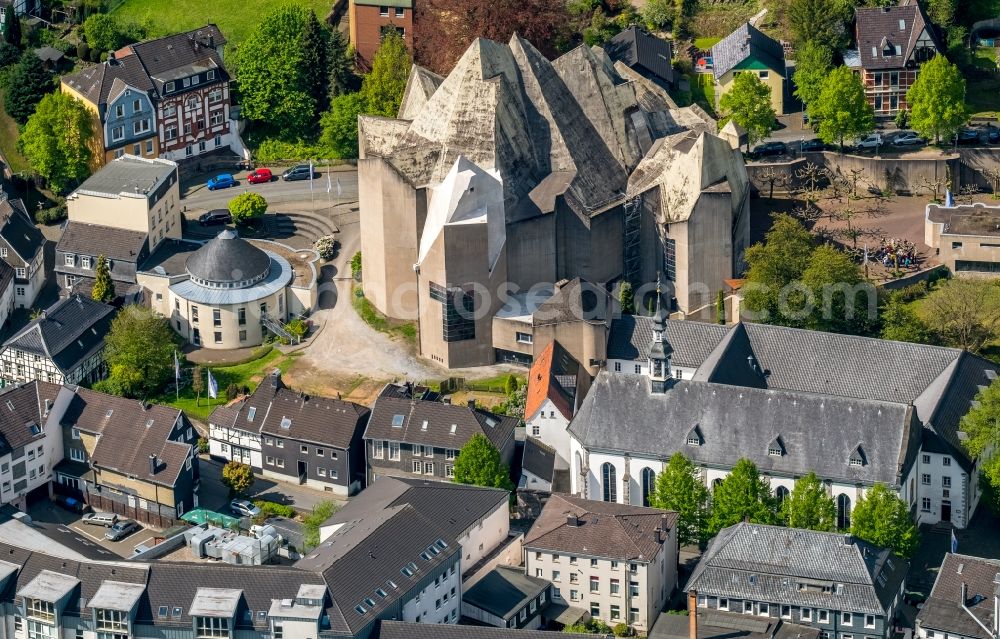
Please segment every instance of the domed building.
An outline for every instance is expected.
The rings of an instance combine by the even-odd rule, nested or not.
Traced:
[[[137,281],[149,290],[151,307],[170,318],[173,329],[194,345],[214,349],[234,349],[260,345],[269,330],[277,332],[288,320],[313,309],[316,302],[316,254],[309,250],[297,250],[274,242],[242,239],[233,229],[226,229],[213,239],[201,245],[186,241],[168,242],[149,258],[137,274]]]

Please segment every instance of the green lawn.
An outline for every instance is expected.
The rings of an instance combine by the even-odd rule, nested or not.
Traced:
[[[352,292],[352,306],[364,322],[376,330],[394,337],[400,337],[411,344],[416,345],[416,325],[411,322],[402,322],[388,318],[376,309],[372,303],[363,295],[361,287],[353,287]]]
[[[262,14],[270,10],[268,5],[259,6],[251,5],[242,0],[217,0],[201,3],[172,0],[125,0],[111,12],[121,18],[144,22],[148,21],[151,26],[151,36],[161,36],[186,30],[191,30],[211,22],[218,26],[228,41],[227,51],[231,51],[232,44],[239,44],[262,19]],[[294,0],[297,4],[314,10],[318,18],[323,21],[332,8],[330,0]]]
[[[995,117],[1000,108],[1000,78],[994,77],[993,78],[968,80],[966,90],[966,103],[971,115],[975,117]]]
[[[714,76],[710,73],[694,74],[691,84],[692,99],[710,114],[715,114],[715,95]]]
[[[711,49],[712,46],[717,43],[722,39],[718,37],[702,37],[700,38],[696,38],[693,43],[696,48],[703,51]]]
[[[0,90],[0,152],[6,159],[10,166],[12,172],[17,173],[30,170],[29,166],[26,160],[17,150],[17,142],[19,135],[19,131],[17,123],[8,115],[3,105],[4,96],[2,90]]]

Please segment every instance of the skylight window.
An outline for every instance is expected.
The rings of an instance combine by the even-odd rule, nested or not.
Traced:
[[[404,416],[400,414],[393,415],[392,424],[392,428],[401,428],[404,420]]]
[[[413,572],[408,566],[404,566],[401,570],[400,572],[405,576],[410,577],[412,577],[414,573]]]
[[[430,561],[432,559],[431,558],[428,552],[425,551],[421,553],[420,557],[426,561]]]
[[[170,615],[174,618],[180,618],[182,614],[182,608],[180,607],[174,607],[172,611],[172,615]]]
[[[168,614],[168,606],[159,606],[158,611],[158,615],[157,613],[158,618],[166,618]]]
[[[440,554],[440,552],[436,547],[432,545],[433,546],[429,546],[427,550],[433,555],[435,556],[439,554]]]
[[[291,425],[291,419],[283,416],[279,426],[283,429],[289,429]]]
[[[411,562],[407,564],[407,566],[411,571],[416,572],[418,571],[418,568],[416,564],[412,562]]]
[[[435,545],[442,550],[448,547],[448,544],[442,539],[438,539],[435,543]]]
[[[366,614],[367,611],[365,607],[364,607],[360,604],[359,604],[355,606],[355,609],[358,614],[362,615]]]
[[[375,592],[379,597],[384,599],[388,596],[386,591],[385,590],[381,588],[377,588]]]
[[[109,409],[106,413],[106,417],[111,417],[114,411],[112,410],[114,409]]]
[[[393,590],[398,589],[398,585],[393,581],[388,579],[387,583]]]
[[[249,407],[247,413],[247,420],[248,422],[252,422],[255,416],[256,411],[256,407]]]
[[[259,610],[257,614],[258,614],[258,620],[263,620],[265,619],[267,615],[267,611],[263,610]]]
[[[154,420],[152,419],[148,419],[146,422],[146,426],[147,428],[151,427],[154,423]]]
[[[364,605],[365,603],[369,608],[373,608],[376,605],[374,600],[370,598],[366,598],[364,601]]]
[[[457,428],[457,424],[452,424],[450,427],[450,434],[454,435],[456,432]]]
[[[492,418],[486,418],[486,424],[491,428],[493,428],[497,426],[498,422],[496,419]]]
[[[426,431],[428,426],[428,421],[426,420],[424,420],[421,425],[421,429],[422,431]]]

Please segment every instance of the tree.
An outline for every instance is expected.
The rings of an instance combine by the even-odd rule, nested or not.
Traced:
[[[568,40],[571,34],[570,16],[565,2],[552,2],[548,0],[428,0],[415,5],[415,56],[429,69],[443,75],[450,71],[476,38],[483,38],[497,42],[508,42],[515,33],[539,49],[540,53],[551,59],[558,53],[557,45]]]
[[[933,137],[935,142],[951,139],[955,134],[968,120],[968,113],[965,103],[965,79],[957,67],[948,61],[945,56],[938,54],[931,60],[922,65],[916,80],[907,92],[907,102],[910,108],[910,124],[919,133],[929,139]]]
[[[838,49],[846,43],[846,32],[844,24],[853,9],[854,4],[837,0],[790,0],[787,5],[786,16],[795,44],[800,45],[811,40],[825,44],[833,49]]]
[[[79,183],[89,175],[93,154],[91,146],[93,123],[93,117],[81,101],[65,93],[57,91],[44,96],[28,119],[18,143],[18,148],[28,161],[33,170],[47,181],[50,188],[56,192],[62,192]]]
[[[738,73],[733,81],[731,89],[720,98],[720,108],[726,116],[719,121],[720,128],[731,119],[747,132],[747,150],[749,154],[750,147],[768,136],[773,129],[776,121],[776,115],[771,103],[771,89],[754,74],[746,73]]]
[[[643,20],[651,30],[665,27],[674,19],[675,13],[674,4],[672,0],[648,0],[642,8],[641,13]]]
[[[755,464],[744,457],[738,461],[732,471],[714,490],[712,498],[712,507],[708,525],[709,530],[713,535],[723,528],[736,524],[746,519],[753,523],[772,524],[776,523],[775,505],[768,481],[761,476]]]
[[[246,225],[261,218],[266,213],[268,206],[266,199],[258,193],[248,191],[236,196],[229,202],[228,207],[233,219],[234,223],[238,225]]]
[[[796,53],[796,64],[793,79],[795,86],[794,95],[800,99],[807,108],[811,108],[819,99],[824,81],[832,67],[832,50],[828,44],[815,40],[808,40]]]
[[[204,369],[200,366],[194,366],[192,373],[192,389],[196,394],[196,406],[200,405],[200,395],[205,389],[205,380]]]
[[[339,29],[334,28],[330,33],[327,58],[329,67],[328,78],[328,96],[331,100],[337,96],[356,90],[357,80],[354,70],[354,61],[349,52],[349,41]]]
[[[279,6],[261,19],[232,56],[241,99],[241,114],[248,119],[266,122],[290,138],[308,135],[315,120],[316,103],[309,90],[310,84],[307,76],[318,71],[305,66],[305,56],[301,43],[309,12],[303,8],[287,3]]]
[[[928,327],[904,301],[898,292],[891,292],[881,312],[881,320],[882,326],[880,335],[881,339],[918,343],[930,343],[931,336]]]
[[[707,541],[707,522],[709,493],[702,480],[696,465],[680,452],[675,452],[657,478],[654,492],[650,499],[650,504],[655,507],[678,512],[677,528],[678,544],[683,546]]]
[[[393,29],[385,35],[374,58],[371,72],[363,78],[361,92],[365,102],[365,114],[395,118],[398,113],[411,67],[410,55],[402,36]]]
[[[4,41],[0,41],[0,71],[14,64],[19,60],[21,53],[17,46],[9,42]]]
[[[725,298],[723,290],[721,288],[718,292],[716,302],[716,319],[718,324],[726,325],[726,317]]]
[[[104,53],[116,50],[125,44],[121,26],[116,18],[108,14],[102,13],[95,13],[88,17],[82,24],[83,33],[90,48]]]
[[[997,495],[1000,490],[1000,380],[994,380],[991,384],[977,393],[972,409],[962,418],[959,430],[968,434],[963,444],[972,459],[980,459],[982,477],[991,489],[990,494]]]
[[[813,471],[795,481],[792,492],[783,500],[781,511],[781,519],[789,527],[821,531],[834,531],[836,522],[836,505],[834,499],[828,495],[826,488],[822,481]]]
[[[513,487],[509,474],[509,468],[502,462],[499,451],[482,433],[476,433],[461,449],[455,463],[454,470],[454,481],[457,483],[500,488],[510,491]]]
[[[303,29],[301,46],[303,53],[303,63],[307,68],[314,71],[305,75],[305,88],[312,98],[318,111],[325,111],[329,103],[329,74],[321,71],[329,68],[329,30],[320,23],[314,11],[310,10]]]
[[[46,70],[41,60],[33,52],[27,52],[21,56],[18,63],[10,70],[6,85],[5,106],[9,115],[20,124],[25,124],[37,105],[45,95],[53,89],[53,75]]]
[[[844,140],[863,136],[874,130],[874,110],[866,99],[861,79],[845,66],[840,66],[833,69],[824,80],[819,96],[814,105],[810,105],[810,115],[819,121],[819,137],[828,144],[838,143],[843,152]]]
[[[22,41],[22,32],[20,18],[15,13],[13,9],[13,5],[11,5],[9,10],[5,11],[5,15],[3,29],[4,42],[10,44],[15,47],[20,48]]]
[[[98,255],[95,273],[95,280],[92,289],[92,299],[109,304],[115,297],[115,290],[114,283],[111,278],[110,269],[108,261],[104,255]]]
[[[813,250],[807,267],[802,275],[802,283],[811,292],[813,300],[808,316],[805,320],[805,327],[813,330],[853,334],[867,334],[870,326],[876,319],[876,293],[874,287],[863,279],[858,265],[844,252],[830,245],[822,245]]]
[[[175,349],[175,336],[167,320],[149,309],[133,304],[122,309],[115,318],[105,339],[104,358],[110,371],[104,387],[107,391],[117,395],[136,398],[154,395],[173,374],[173,360]]]
[[[809,264],[813,249],[813,238],[798,220],[786,214],[773,214],[771,228],[765,236],[765,242],[752,245],[745,253],[745,259],[748,265],[743,288],[744,296],[742,306],[751,313],[753,320],[794,326],[801,326],[800,320],[789,319],[781,311],[781,294],[791,282],[799,281]]]
[[[518,382],[516,377],[514,374],[510,374],[505,378],[504,385],[504,392],[508,397],[512,395],[517,391],[518,387]]]
[[[254,480],[252,469],[249,465],[236,461],[230,461],[222,468],[222,483],[229,488],[230,495],[244,496],[253,484]]]
[[[320,527],[340,508],[335,502],[329,501],[324,501],[315,505],[311,513],[303,519],[303,544],[306,549],[312,549],[319,545],[320,541]]]
[[[330,109],[322,115],[320,123],[321,129],[321,143],[334,157],[344,159],[358,158],[358,115],[366,111],[364,95],[357,93],[346,93],[335,96],[331,101]]]
[[[635,308],[634,293],[631,284],[627,281],[622,281],[619,286],[618,295],[621,312],[624,314],[634,314],[636,309]]]
[[[980,351],[988,344],[1000,338],[1000,285],[992,280],[953,278],[936,288],[925,300],[926,320],[929,326],[946,345],[965,349],[975,353]]]
[[[895,116],[894,121],[898,129],[907,129],[909,122],[909,114],[908,110],[904,109],[900,109]]]
[[[906,558],[911,557],[919,544],[919,533],[910,516],[908,505],[884,484],[877,483],[859,498],[852,512],[852,523],[850,531],[853,535],[876,546],[887,548]]]

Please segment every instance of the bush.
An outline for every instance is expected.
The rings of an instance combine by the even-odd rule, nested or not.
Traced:
[[[76,54],[78,58],[82,61],[89,60],[91,50],[89,45],[85,42],[80,42],[77,46],[76,50]]]
[[[230,383],[226,389],[226,393],[227,401],[231,401],[235,399],[239,394],[239,386],[234,383]]]
[[[352,276],[355,280],[360,280],[362,268],[362,256],[359,250],[352,258],[350,263]]]
[[[290,519],[296,517],[296,511],[290,506],[266,500],[255,500],[254,503],[261,511],[261,519],[265,519],[271,517],[282,517]]]
[[[275,164],[284,161],[296,161],[325,158],[330,156],[321,146],[300,140],[292,142],[272,138],[268,138],[261,141],[254,154],[255,161],[260,164]]]
[[[632,631],[628,624],[623,622],[616,624],[613,628],[613,633],[615,637],[627,637],[632,635]]]
[[[200,454],[205,454],[209,453],[210,448],[209,441],[204,438],[199,438],[197,442],[197,447]]]
[[[37,223],[45,225],[50,225],[58,223],[66,219],[67,215],[66,207],[63,205],[37,211],[34,216]]]
[[[326,235],[317,239],[313,247],[323,260],[330,260],[335,256],[337,241],[333,235]]]
[[[308,331],[308,325],[302,319],[296,318],[284,325],[285,330],[294,337],[301,339],[305,336]]]
[[[228,204],[228,209],[232,216],[234,223],[238,225],[243,225],[248,224],[262,217],[266,213],[268,205],[266,199],[257,193],[248,191],[234,197]]]

